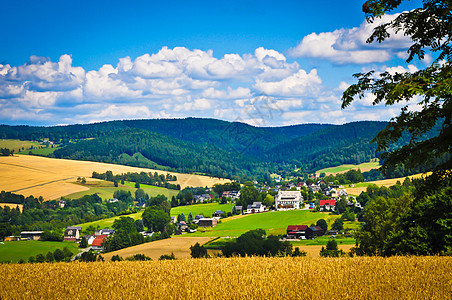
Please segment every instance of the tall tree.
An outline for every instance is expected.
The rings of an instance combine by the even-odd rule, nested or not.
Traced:
[[[377,26],[366,42],[371,43],[375,41],[382,42],[390,37],[390,31],[401,32],[413,42],[407,51],[409,55],[407,63],[416,58],[423,61],[427,53],[434,57],[434,62],[424,69],[414,72],[408,72],[392,74],[385,72],[376,75],[374,71],[355,74],[358,82],[350,86],[343,94],[342,109],[348,106],[357,98],[363,98],[368,92],[375,95],[374,105],[382,103],[386,105],[393,105],[398,103],[418,101],[419,111],[410,111],[407,104],[398,116],[392,119],[385,129],[379,132],[373,141],[377,143],[377,152],[381,152],[383,163],[381,168],[384,173],[402,163],[410,169],[420,165],[427,165],[432,164],[433,160],[444,156],[452,151],[452,130],[451,126],[452,110],[452,63],[451,27],[452,21],[452,2],[448,0],[424,0],[422,7],[400,13],[391,21]],[[363,10],[369,23],[400,6],[404,0],[369,0],[364,3]],[[431,178],[432,182],[446,182],[452,180],[452,160],[450,156],[447,160],[435,167]],[[408,135],[410,139],[408,144],[395,150],[390,146],[401,139],[404,135]],[[433,137],[426,139],[423,135],[436,129],[436,125],[440,128]]]

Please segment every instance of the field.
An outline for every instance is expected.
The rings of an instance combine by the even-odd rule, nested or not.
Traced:
[[[335,219],[341,217],[337,215],[330,215],[327,213],[315,213],[305,210],[293,210],[291,211],[275,211],[249,215],[242,215],[230,217],[225,219],[221,219],[221,223],[212,228],[198,228],[198,231],[189,235],[192,236],[230,237],[236,237],[250,230],[256,229],[258,228],[266,230],[267,234],[271,234],[276,235],[281,234],[285,234],[288,225],[294,225],[303,224],[309,226],[323,217],[327,222],[329,227],[331,226]]]
[[[10,207],[12,209],[18,207],[19,207],[19,209],[22,213],[23,207],[23,205],[22,204],[18,204],[4,203],[0,203],[0,207]]]
[[[139,211],[139,212],[127,215],[119,216],[117,216],[110,218],[103,219],[91,222],[84,223],[75,225],[73,226],[82,226],[84,230],[85,229],[90,226],[94,226],[96,229],[98,228],[102,229],[111,228],[114,222],[114,220],[118,219],[121,217],[129,217],[134,219],[135,220],[141,219],[141,218],[143,211]]]
[[[43,146],[40,143],[36,142],[29,141],[25,141],[9,139],[5,140],[6,139],[0,139],[0,148],[6,148],[12,150],[16,153],[20,152],[24,147],[24,151],[28,149],[32,146],[34,148]]]
[[[389,187],[395,185],[399,180],[402,184],[406,177],[401,178],[387,179],[383,180],[373,181],[361,183],[356,184],[355,187],[349,188],[348,186],[346,189],[347,193],[351,195],[358,195],[362,193],[360,192],[366,191],[368,185],[374,184],[380,187],[383,186]],[[423,176],[423,174],[415,174],[417,175],[406,176],[412,179],[417,178],[419,178]]]
[[[30,256],[35,256],[40,253],[45,255],[48,251],[54,252],[57,248],[62,249],[66,247],[75,254],[78,253],[78,248],[76,243],[72,242],[59,242],[37,241],[28,240],[26,241],[15,241],[0,243],[0,261],[7,261],[18,262],[21,258],[27,261]]]
[[[369,171],[372,169],[376,169],[380,167],[379,162],[376,161],[372,162],[368,162],[357,165],[346,164],[335,167],[327,168],[319,170],[315,173],[322,174],[320,173],[324,173],[327,175],[333,175],[341,173],[344,173],[352,169],[356,169],[354,170],[360,169],[362,173],[363,172]]]
[[[191,211],[193,217],[200,214],[206,217],[208,216],[211,217],[214,212],[218,210],[221,210],[226,213],[228,212],[232,212],[232,207],[236,204],[228,203],[230,204],[209,203],[204,204],[200,204],[183,206],[176,207],[171,209],[171,216],[176,216],[182,213],[187,217]]]
[[[89,188],[85,186],[74,184],[78,177],[86,177],[88,181],[93,171],[105,173],[109,169],[115,174],[130,172],[139,172],[143,171],[148,172],[169,173],[177,176],[178,182],[182,188],[189,186],[211,186],[216,183],[224,183],[229,182],[229,180],[197,175],[176,173],[110,164],[85,161],[80,161],[48,158],[36,156],[20,155],[5,157],[0,157],[0,190],[12,192],[26,196],[32,195],[36,197],[43,196],[45,200],[59,199],[60,197],[79,192],[87,191]]]
[[[154,260],[158,260],[159,257],[163,254],[169,254],[173,253],[177,259],[185,259],[190,258],[190,247],[198,242],[201,245],[212,239],[208,237],[184,237],[180,236],[167,239],[150,242],[123,249],[114,252],[106,253],[103,257],[107,260],[111,260],[112,255],[118,255],[124,258],[131,256],[135,254],[144,254]]]
[[[262,299],[433,299],[449,299],[452,292],[452,257],[393,257],[387,258],[375,257],[335,258],[269,258],[248,257],[242,258],[192,259],[168,261],[75,263],[13,264],[0,265],[0,299],[68,299],[72,298],[83,299]]]

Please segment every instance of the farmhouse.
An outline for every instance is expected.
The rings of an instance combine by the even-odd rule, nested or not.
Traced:
[[[324,234],[324,232],[322,228],[318,226],[313,226],[306,229],[306,238],[309,239],[313,239],[319,236],[325,235]]]
[[[42,235],[43,231],[22,231],[21,234],[21,239],[38,240],[40,240]]]
[[[95,236],[102,235],[111,235],[115,234],[115,230],[113,229],[98,229],[97,231],[96,229],[94,234]]]
[[[330,199],[328,200],[320,200],[320,209],[323,210],[333,210],[334,212],[336,201],[337,200]]]
[[[81,226],[77,226],[73,227],[67,227],[64,233],[64,240],[67,241],[75,241],[80,239],[80,235],[82,228]]]
[[[224,214],[224,212],[220,210],[215,211],[212,215],[212,217],[219,218]]]
[[[92,244],[92,250],[96,250],[101,251],[103,250],[103,246],[102,245],[104,241],[107,237],[107,235],[97,235],[93,241]]]
[[[200,218],[198,222],[198,226],[203,227],[215,227],[217,224],[217,219],[213,218]]]
[[[253,202],[253,204],[247,206],[247,210],[246,212],[247,214],[254,213],[264,212],[265,210],[265,206],[261,203],[263,202]]]
[[[275,198],[275,204],[276,210],[284,210],[299,209],[301,204],[303,203],[303,198],[300,191],[279,191]]]
[[[308,227],[307,225],[289,225],[287,228],[287,236],[288,238],[292,238],[305,239],[306,237],[306,231]]]

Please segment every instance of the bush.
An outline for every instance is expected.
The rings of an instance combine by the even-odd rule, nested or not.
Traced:
[[[125,258],[129,261],[146,261],[153,260],[149,257],[148,257],[143,254],[136,254],[132,256]],[[175,255],[173,254],[172,254],[173,256]]]
[[[165,254],[160,256],[159,260],[174,260],[176,259],[174,254],[173,252],[169,255]]]
[[[43,254],[40,254],[36,255],[36,262],[40,263],[44,263],[45,261],[45,256]]]
[[[111,260],[112,262],[119,261],[123,261],[123,258],[118,255],[113,255],[115,256],[112,256]]]
[[[46,255],[46,261],[48,262],[52,262],[54,261],[54,257],[52,252],[49,251]]]
[[[296,247],[292,254],[292,257],[302,257],[307,256],[307,252],[306,251],[302,251],[301,249],[301,252],[298,246],[297,249]]]
[[[190,247],[191,255],[192,258],[199,258],[208,257],[207,250],[207,249],[202,246],[198,243],[196,243],[196,244]]]
[[[335,230],[343,230],[343,226],[344,222],[342,218],[337,218],[339,219],[336,219],[332,226],[332,229]]]
[[[55,261],[59,262],[64,260],[65,258],[65,256],[62,250],[60,249],[56,249],[53,254]]]

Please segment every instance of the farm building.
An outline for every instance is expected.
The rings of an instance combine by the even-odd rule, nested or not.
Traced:
[[[20,240],[21,237],[19,236],[8,236],[4,238],[5,243],[7,241],[16,241]]]
[[[330,199],[328,200],[320,200],[320,209],[323,210],[333,210],[334,212],[336,201],[337,200]]]
[[[112,235],[116,232],[115,231],[114,229],[98,229],[97,231],[96,229],[94,234],[95,236],[100,235]]]
[[[43,231],[22,231],[21,234],[21,239],[39,240],[41,239],[41,234],[42,236]]]
[[[215,211],[212,215],[212,217],[220,218],[222,214],[223,216],[224,212],[220,210]]]
[[[279,191],[275,198],[275,206],[276,210],[284,210],[299,209],[300,207],[303,203],[303,198],[300,191]]]
[[[313,227],[308,227],[306,230],[306,238],[309,239],[313,239],[319,236],[325,235],[324,234],[324,232],[322,228],[318,226],[311,226]]]
[[[74,226],[70,227],[67,227],[64,233],[64,240],[67,241],[75,241],[80,239],[80,235],[82,228],[81,226]]]
[[[96,250],[101,251],[103,250],[103,246],[102,245],[104,241],[107,237],[107,235],[97,235],[93,241],[91,247],[92,245],[92,250]]]
[[[289,225],[287,228],[287,236],[288,238],[292,238],[305,239],[306,235],[306,231],[308,227],[307,225]]]
[[[266,208],[262,203],[263,202],[253,202],[253,204],[247,206],[247,210],[246,213],[248,214],[255,213],[264,212]]]
[[[217,224],[217,219],[213,218],[200,218],[198,222],[198,226],[203,227],[215,227]]]

